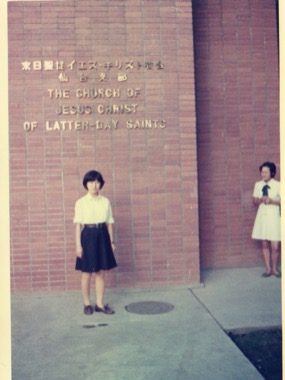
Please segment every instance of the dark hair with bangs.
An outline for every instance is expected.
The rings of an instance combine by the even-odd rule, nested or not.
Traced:
[[[104,185],[105,182],[100,172],[93,170],[91,170],[84,175],[83,180],[83,185],[86,190],[87,190],[87,183],[90,182],[98,181],[100,184],[100,189],[102,189]]]
[[[272,178],[274,178],[276,173],[276,165],[274,163],[270,162],[264,162],[259,168],[260,172],[261,172],[263,167],[268,167],[270,171],[271,177]]]

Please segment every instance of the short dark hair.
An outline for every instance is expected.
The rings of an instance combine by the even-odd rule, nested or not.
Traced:
[[[98,181],[100,184],[100,189],[102,189],[104,185],[105,182],[101,173],[97,171],[93,170],[91,170],[84,175],[83,180],[83,185],[86,190],[87,188],[87,183],[89,182]]]
[[[264,162],[259,168],[260,172],[261,172],[263,167],[268,167],[270,171],[271,177],[272,178],[274,178],[276,174],[276,165],[274,163],[270,162]]]

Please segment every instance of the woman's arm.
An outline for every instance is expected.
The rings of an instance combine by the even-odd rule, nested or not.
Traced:
[[[261,204],[259,203],[262,203],[262,198],[253,197],[253,204],[257,206]]]
[[[253,197],[253,203],[258,206],[260,203],[276,205],[280,205],[281,202],[280,198],[275,199],[275,200],[271,198],[265,196],[261,198],[259,198]]]
[[[268,197],[265,201],[265,204],[280,205],[281,203],[281,202],[280,198],[274,199]]]
[[[82,257],[82,253],[81,238],[81,225],[80,223],[76,223],[75,232],[76,248],[76,255],[81,258]]]
[[[110,239],[112,246],[113,251],[115,251],[115,246],[113,232],[113,223],[109,223],[108,225],[107,223],[108,234],[109,232]]]

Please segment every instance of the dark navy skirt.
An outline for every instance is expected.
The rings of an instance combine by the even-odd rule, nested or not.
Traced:
[[[117,264],[114,256],[109,234],[106,223],[96,227],[84,227],[81,233],[81,243],[83,251],[82,259],[77,257],[76,260],[75,269],[90,273],[95,272],[102,270],[108,270],[117,267]]]

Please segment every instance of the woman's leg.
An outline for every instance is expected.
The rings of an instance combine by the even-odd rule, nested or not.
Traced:
[[[277,274],[279,273],[278,269],[278,265],[280,253],[280,243],[275,241],[272,241],[271,244],[272,263],[272,272],[273,274]]]
[[[92,273],[84,272],[82,272],[82,277],[81,281],[83,300],[84,298],[84,305],[86,306],[91,305],[90,296],[90,290]]]
[[[99,270],[101,271],[95,272],[95,278],[96,296],[96,305],[100,308],[104,308],[104,302],[105,282],[105,271],[103,270]]]
[[[264,240],[262,242],[262,250],[267,273],[271,273],[271,264],[270,245],[268,241]]]

